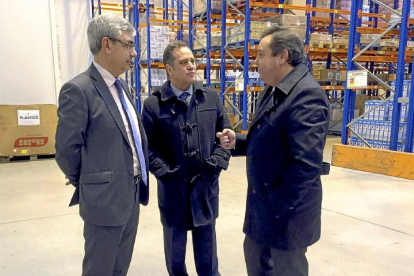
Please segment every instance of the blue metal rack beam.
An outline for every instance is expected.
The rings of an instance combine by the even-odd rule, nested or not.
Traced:
[[[206,86],[209,87],[210,87],[211,83],[210,73],[211,67],[210,59],[211,43],[211,1],[207,1],[207,34],[206,57],[206,70],[205,68]]]
[[[194,37],[193,28],[193,7],[194,5],[193,0],[189,0],[189,15],[188,19],[189,25],[189,47],[192,51],[193,49],[193,41]]]
[[[405,148],[404,152],[413,152],[413,148],[414,130],[414,70],[412,71],[411,82],[411,88],[409,92],[409,105],[407,119],[407,128],[406,135]]]
[[[354,56],[356,39],[356,34],[358,10],[359,6],[363,6],[361,0],[356,0],[351,7],[350,25],[349,32],[349,39],[347,61],[347,69],[346,67],[347,72],[355,69],[355,66],[352,61],[352,57]],[[348,140],[348,129],[347,127],[348,123],[352,121],[354,114],[354,110],[353,106],[355,103],[355,96],[353,91],[348,88],[346,82],[345,87],[346,87],[345,92],[344,107],[342,127],[341,140],[342,144],[346,145]]]
[[[251,18],[250,11],[250,1],[248,0],[245,3],[245,33],[244,56],[244,61],[243,76],[244,80],[243,89],[243,102],[242,100],[243,108],[243,119],[242,128],[245,132],[247,129],[247,103],[248,97],[247,93],[248,93],[249,70],[249,52],[250,30],[250,22]]]
[[[220,47],[221,49],[221,54],[220,75],[221,82],[220,87],[220,95],[221,101],[224,105],[224,101],[225,83],[225,72],[226,68],[225,67],[226,55],[224,47],[225,44],[226,46],[226,37],[227,33],[226,26],[226,12],[227,8],[226,1],[222,1],[222,7],[221,14],[222,12],[221,25],[221,43],[222,47]]]
[[[146,15],[147,37],[147,63],[148,89],[148,93],[150,96],[151,92],[151,52],[150,47],[151,43],[150,30],[150,26],[149,15],[150,5],[149,0],[146,0]]]
[[[183,7],[182,0],[177,0],[177,20],[182,21],[183,19]],[[178,32],[177,37],[178,40],[183,40],[183,26],[181,23],[181,26]]]
[[[311,13],[308,11],[306,11],[307,22],[306,26],[306,30],[305,45],[309,48],[310,32],[314,32],[310,29],[310,22]],[[309,60],[309,58],[307,58],[308,62],[308,68],[309,72],[312,72],[312,61]],[[307,6],[311,5],[311,0],[306,0],[306,2]]]
[[[94,8],[95,10],[94,5],[94,0],[91,0],[92,15],[91,13],[92,17],[93,19],[95,17],[95,13]]]
[[[399,46],[396,77],[395,91],[393,105],[392,122],[391,133],[390,146],[390,150],[397,150],[397,146],[399,133],[399,126],[401,111],[401,103],[399,102],[399,98],[402,97],[404,76],[405,70],[405,49],[407,44],[408,34],[408,23],[410,8],[410,0],[404,0],[403,5],[400,31]]]
[[[139,59],[141,51],[140,46],[140,36],[138,32],[139,30],[139,0],[133,0],[133,21],[135,29],[137,33],[135,37],[135,41],[137,53],[138,54],[134,61],[135,84],[135,92],[136,96],[135,100],[136,106],[139,112],[141,111],[141,104],[140,100],[141,92],[141,69],[139,63]]]

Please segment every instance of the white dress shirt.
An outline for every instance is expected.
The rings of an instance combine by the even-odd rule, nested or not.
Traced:
[[[126,114],[123,109],[122,104],[119,98],[118,92],[115,85],[116,78],[110,73],[105,69],[94,61],[93,62],[94,66],[95,66],[103,78],[111,93],[120,112],[125,127],[129,142],[131,146],[133,155],[133,162],[134,174],[135,176],[141,173],[140,165],[138,157],[132,132],[130,129],[127,119]],[[123,91],[129,110],[135,110],[135,109],[125,94],[125,91]],[[139,131],[137,116],[133,116],[131,124],[135,124],[137,130]],[[136,137],[139,139],[141,137]]]

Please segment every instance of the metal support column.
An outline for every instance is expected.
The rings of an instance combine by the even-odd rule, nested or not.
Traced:
[[[94,6],[94,0],[91,0],[92,15],[92,17],[93,19],[95,15]]]
[[[356,39],[356,32],[358,16],[358,9],[362,0],[356,0],[351,7],[350,23],[349,34],[349,39],[347,61],[347,66],[346,68],[347,72],[347,76],[349,71],[356,69],[356,67],[352,61],[352,57],[354,56]],[[345,90],[344,107],[342,127],[341,140],[342,144],[346,145],[348,140],[348,130],[347,126],[349,122],[351,122],[354,116],[354,110],[352,107],[355,103],[355,94],[352,90],[347,88],[347,81],[345,84]]]
[[[183,7],[182,0],[177,0],[177,19],[178,21],[182,21],[183,19]],[[180,24],[180,29],[178,30],[177,39],[179,40],[183,40],[183,24]]]
[[[409,92],[409,103],[407,119],[407,127],[405,145],[405,152],[413,152],[413,148],[414,130],[414,71],[412,71],[411,82],[411,88]]]
[[[141,51],[140,46],[140,36],[138,32],[139,30],[139,0],[133,0],[133,19],[134,27],[137,33],[135,37],[135,41],[137,53],[137,56],[134,61],[135,84],[135,92],[136,96],[135,103],[136,107],[139,112],[141,111],[141,104],[140,100],[141,92],[141,71],[139,63],[140,55]]]
[[[394,99],[393,103],[392,124],[391,129],[390,150],[397,150],[397,146],[399,133],[399,127],[401,108],[401,103],[399,102],[399,98],[402,97],[403,87],[403,83],[405,71],[405,58],[406,48],[408,36],[408,23],[410,8],[410,0],[404,0],[403,5],[400,31],[399,46],[397,64],[396,81]]]
[[[224,105],[224,93],[226,88],[225,85],[226,59],[225,44],[226,46],[226,36],[227,32],[226,27],[226,9],[227,5],[226,1],[222,1],[221,18],[221,48],[220,46],[221,54],[220,75],[220,95],[221,101]]]
[[[193,50],[193,42],[194,38],[192,37],[196,34],[193,33],[193,4],[194,6],[193,0],[190,0],[188,1],[189,5],[189,14],[188,18],[189,26],[188,24],[189,34],[189,40],[188,44],[190,49]]]
[[[150,47],[151,43],[150,30],[150,22],[149,20],[150,14],[149,15],[150,10],[150,5],[149,0],[146,0],[146,15],[147,37],[147,63],[148,89],[148,93],[150,96],[151,92],[151,51]]]
[[[206,57],[206,72],[205,70],[206,76],[206,86],[209,87],[210,87],[211,82],[210,77],[211,64],[210,61],[211,41],[211,1],[207,1],[207,34]]]
[[[98,14],[101,15],[101,2],[102,1],[98,0]]]
[[[309,72],[312,72],[312,62],[309,58],[309,48],[310,30],[310,19],[311,13],[310,15],[311,0],[306,0],[306,5],[307,9],[306,12],[307,22],[306,29],[305,48],[307,49],[307,53],[308,67]]]
[[[243,89],[243,117],[242,130],[246,131],[248,127],[247,126],[247,121],[248,117],[247,110],[247,105],[249,89],[248,83],[249,79],[249,60],[250,30],[250,22],[251,18],[250,13],[250,0],[246,0],[245,5],[245,34],[244,55],[243,76],[244,80]]]

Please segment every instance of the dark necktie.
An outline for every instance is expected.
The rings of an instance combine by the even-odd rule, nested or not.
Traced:
[[[183,92],[179,95],[178,99],[183,102],[187,105],[188,104],[187,99],[190,95],[191,94],[187,92]]]
[[[142,147],[141,140],[140,132],[139,131],[134,123],[133,116],[137,116],[134,110],[130,110],[127,104],[122,87],[121,83],[119,79],[116,79],[115,84],[119,97],[119,98],[126,113],[130,124],[135,144],[135,146],[138,156],[140,164],[141,169],[141,173],[143,182],[147,185],[147,173],[145,165],[145,160]]]

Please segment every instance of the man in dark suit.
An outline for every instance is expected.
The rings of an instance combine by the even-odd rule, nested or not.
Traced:
[[[134,42],[135,30],[127,20],[113,15],[102,15],[96,17],[89,23],[87,32],[90,49],[95,58],[88,70],[63,85],[59,95],[58,122],[56,137],[56,161],[68,180],[76,189],[70,205],[79,204],[80,215],[84,221],[85,254],[83,262],[82,275],[126,275],[130,264],[139,221],[139,204],[148,205],[148,176],[147,139],[141,122],[136,112],[127,84],[117,77],[128,70],[133,58],[137,55]]]
[[[281,275],[285,276],[308,275],[308,263],[305,255],[307,247],[319,240],[321,229],[321,212],[322,190],[320,175],[322,167],[323,152],[328,128],[329,104],[327,96],[309,72],[304,62],[303,45],[299,37],[286,28],[272,27],[264,32],[258,48],[258,56],[256,60],[261,79],[268,85],[259,97],[255,117],[252,122],[247,135],[236,134],[230,130],[225,130],[221,133],[217,133],[223,147],[233,150],[233,155],[246,155],[248,184],[247,203],[244,227],[245,234],[244,249],[248,275]]]
[[[172,276],[181,276],[188,275],[186,270],[185,257],[188,230],[192,232],[195,264],[198,275],[203,276],[219,276],[216,239],[215,222],[218,215],[219,175],[222,169],[227,169],[230,156],[230,152],[222,148],[215,134],[230,126],[225,110],[216,91],[205,87],[201,83],[196,82],[195,61],[193,54],[186,44],[181,41],[176,41],[165,48],[163,59],[169,79],[164,85],[145,101],[142,116],[149,143],[148,147],[150,164],[150,171],[157,177],[158,187],[158,201],[163,227],[165,256],[168,273]]]

